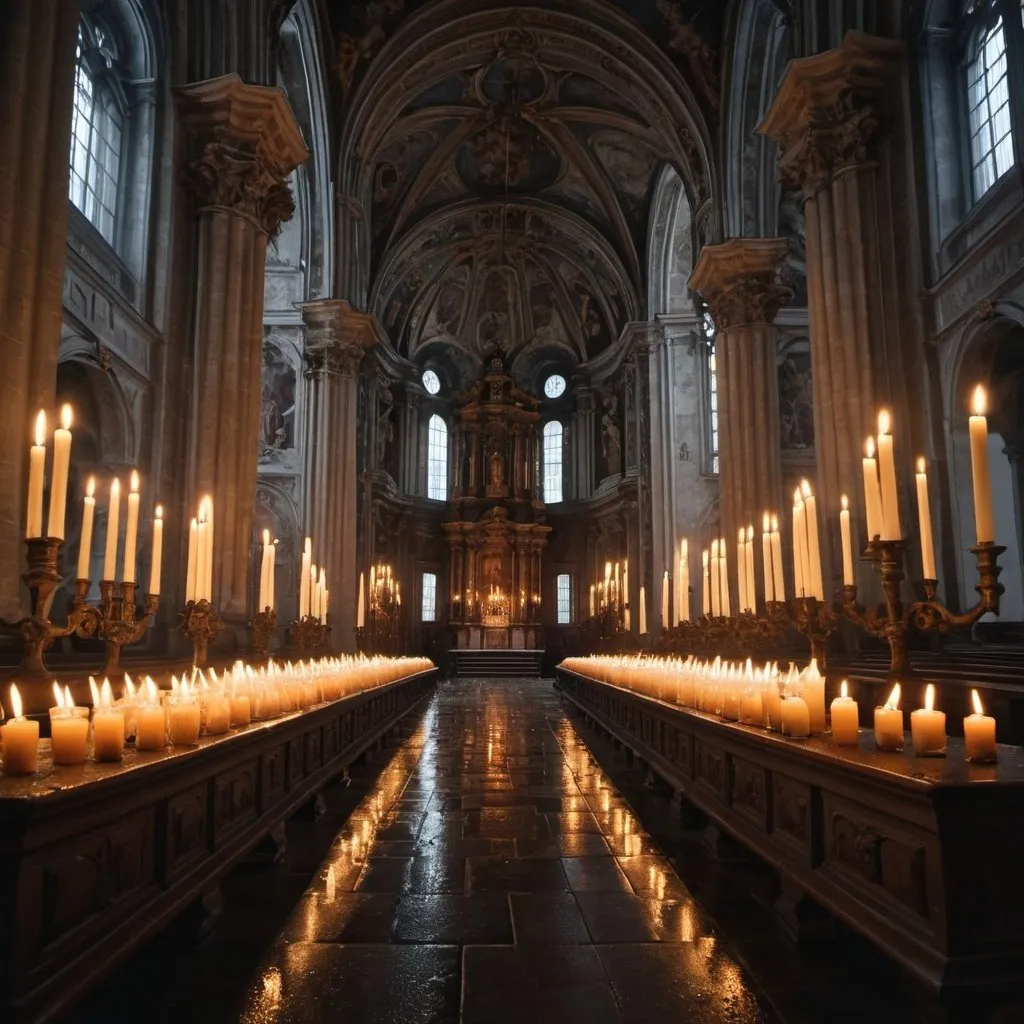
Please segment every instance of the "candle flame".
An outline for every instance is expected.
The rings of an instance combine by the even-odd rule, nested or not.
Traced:
[[[62,691],[58,682],[54,680],[53,684],[53,688],[55,699],[56,707],[60,708],[64,708],[64,696]]]
[[[891,421],[889,412],[885,409],[881,409],[878,415],[878,431],[879,435],[886,435],[890,433]]]
[[[157,505],[154,511],[154,515],[155,519],[160,520],[163,518],[163,510],[162,505]]]
[[[971,695],[972,705],[974,714],[981,715],[983,714],[983,707],[977,690],[972,688]]]
[[[926,688],[925,699],[925,710],[930,712],[934,710],[934,684],[928,684]]]
[[[868,437],[865,443],[865,453],[867,458],[874,459],[875,455],[875,442],[874,438]]]
[[[744,543],[746,538],[746,533],[745,529],[741,526],[738,530],[738,542],[741,547]]]
[[[46,426],[46,416],[44,411],[40,410],[37,416],[35,424],[35,446],[41,446],[45,445]]]
[[[777,515],[773,514],[771,518],[771,528],[773,533],[779,532],[779,526],[778,519]]]
[[[753,525],[748,525],[747,530],[747,541],[752,542],[754,535],[754,529]]]
[[[115,477],[111,483],[111,496],[119,495],[120,489],[120,483],[119,478]]]
[[[848,498],[845,494],[841,496],[841,506],[844,511],[849,509],[849,503]]]
[[[885,703],[884,707],[891,710],[898,709],[900,700],[901,692],[900,684],[896,683]]]
[[[96,487],[95,478],[91,476],[87,479],[86,490],[86,496],[90,498],[94,497]]]
[[[263,542],[264,548],[270,544],[270,534],[268,529],[263,529]]]
[[[845,679],[841,681],[841,687],[840,689],[842,699],[848,699],[848,683]]]
[[[134,493],[138,493],[140,482],[138,471],[133,469],[130,478],[130,490]]]
[[[75,707],[69,685],[66,685],[64,691],[64,706],[69,709]]]
[[[89,675],[89,684],[92,700],[92,704],[94,709],[100,705],[100,693],[94,677]]]
[[[16,684],[12,684],[10,688],[10,701],[13,719],[21,718],[23,714],[23,708],[21,695]]]
[[[762,533],[769,533],[771,529],[771,518],[768,512],[766,510],[763,514],[762,523]]]
[[[72,409],[70,404],[65,403],[61,409],[60,420],[62,429],[69,430],[72,424]]]
[[[798,486],[794,491],[794,506],[801,506],[803,501],[802,497],[801,490]]]
[[[803,498],[805,499],[811,496],[812,492],[809,483],[806,479],[802,479],[800,486],[800,491]]]
[[[713,539],[711,543],[711,548],[710,552],[712,558],[717,558],[719,551],[719,539]]]
[[[986,414],[987,402],[987,395],[983,386],[979,384],[975,388],[972,394],[972,398],[971,405],[972,415],[979,416],[983,416]]]
[[[105,676],[100,691],[101,705],[106,708],[112,707],[113,703],[113,697],[111,685],[108,678]]]
[[[702,554],[702,563],[705,570],[707,570],[709,561],[709,553],[708,549],[703,549]]]

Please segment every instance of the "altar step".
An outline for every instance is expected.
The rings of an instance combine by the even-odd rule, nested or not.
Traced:
[[[455,662],[455,672],[456,676],[486,678],[537,677],[541,675],[543,651],[505,649],[501,650],[465,649],[456,649],[451,652]]]

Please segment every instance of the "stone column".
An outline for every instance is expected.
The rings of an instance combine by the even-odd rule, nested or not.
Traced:
[[[589,388],[579,388],[576,392],[576,410],[573,418],[574,422],[576,497],[581,500],[589,497],[593,494],[595,466],[594,443],[595,426],[594,428],[595,402],[593,391]]]
[[[177,89],[178,107],[192,150],[183,175],[195,202],[197,217],[190,460],[191,487],[187,489],[179,521],[187,524],[203,494],[213,495],[216,539],[213,570],[214,602],[228,623],[240,628],[248,618],[252,523],[256,488],[261,389],[265,255],[268,241],[295,209],[285,178],[308,154],[282,89],[247,85],[233,74]]]
[[[59,0],[6,4],[0,47],[0,224],[0,350],[3,354],[3,376],[0,382],[0,416],[5,442],[0,460],[0,529],[5,542],[0,547],[0,617],[21,618],[20,575],[25,569],[24,533],[30,435],[35,412],[44,407],[52,419],[61,324],[62,277],[67,246],[69,147],[79,5]]]
[[[875,432],[878,402],[903,397],[907,382],[900,380],[898,345],[882,301],[891,282],[884,281],[880,251],[883,234],[888,231],[888,245],[898,250],[898,242],[881,221],[877,205],[878,171],[875,156],[887,88],[902,67],[903,42],[849,32],[839,47],[821,54],[791,61],[772,107],[757,130],[780,145],[782,173],[802,188],[805,201],[809,315],[819,502],[829,520],[828,537],[837,536],[841,494],[847,495],[859,525],[854,534],[864,539],[861,461],[865,437]],[[832,580],[837,580],[841,566],[837,540],[830,543]]]
[[[305,355],[307,384],[303,430],[304,482],[303,504],[306,534],[312,538],[316,563],[325,565],[330,596],[333,647],[345,651],[354,650],[359,565],[357,547],[357,494],[360,484],[357,468],[357,370],[366,350],[382,339],[375,317],[355,310],[344,299],[326,299],[301,304],[300,308],[306,328]]]
[[[735,547],[738,528],[753,523],[759,537],[762,512],[769,510],[779,515],[780,522],[785,521],[782,482],[775,316],[780,305],[791,293],[776,278],[787,249],[786,240],[749,238],[704,247],[688,284],[706,298],[717,327],[716,364],[718,383],[720,494],[722,533],[727,540],[731,563],[735,564]]]

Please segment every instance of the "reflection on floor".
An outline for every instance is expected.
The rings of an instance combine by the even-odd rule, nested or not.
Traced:
[[[728,941],[714,928],[660,848],[581,739],[549,683],[459,680],[442,685],[420,728],[401,748],[339,835],[321,869],[253,981],[242,1018],[245,1022],[396,1021],[532,1022],[681,1020],[740,1023],[780,1019],[767,990],[761,995]],[[798,987],[789,1006],[795,1020],[811,1009]]]

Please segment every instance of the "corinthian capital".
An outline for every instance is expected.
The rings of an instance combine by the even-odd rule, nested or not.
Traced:
[[[355,309],[344,299],[328,299],[299,304],[305,327],[305,374],[310,377],[335,375],[353,378],[366,351],[383,338],[375,316]]]
[[[199,209],[229,209],[249,218],[271,237],[294,213],[294,202],[286,180],[291,171],[309,156],[283,90],[245,84],[235,73],[177,89],[178,108],[191,140],[190,154],[183,170],[184,181]]]
[[[702,294],[709,306],[717,327],[723,331],[742,325],[771,323],[781,305],[792,293],[777,281],[777,275],[788,246],[784,238],[740,238],[703,248],[689,281],[689,287]]]

